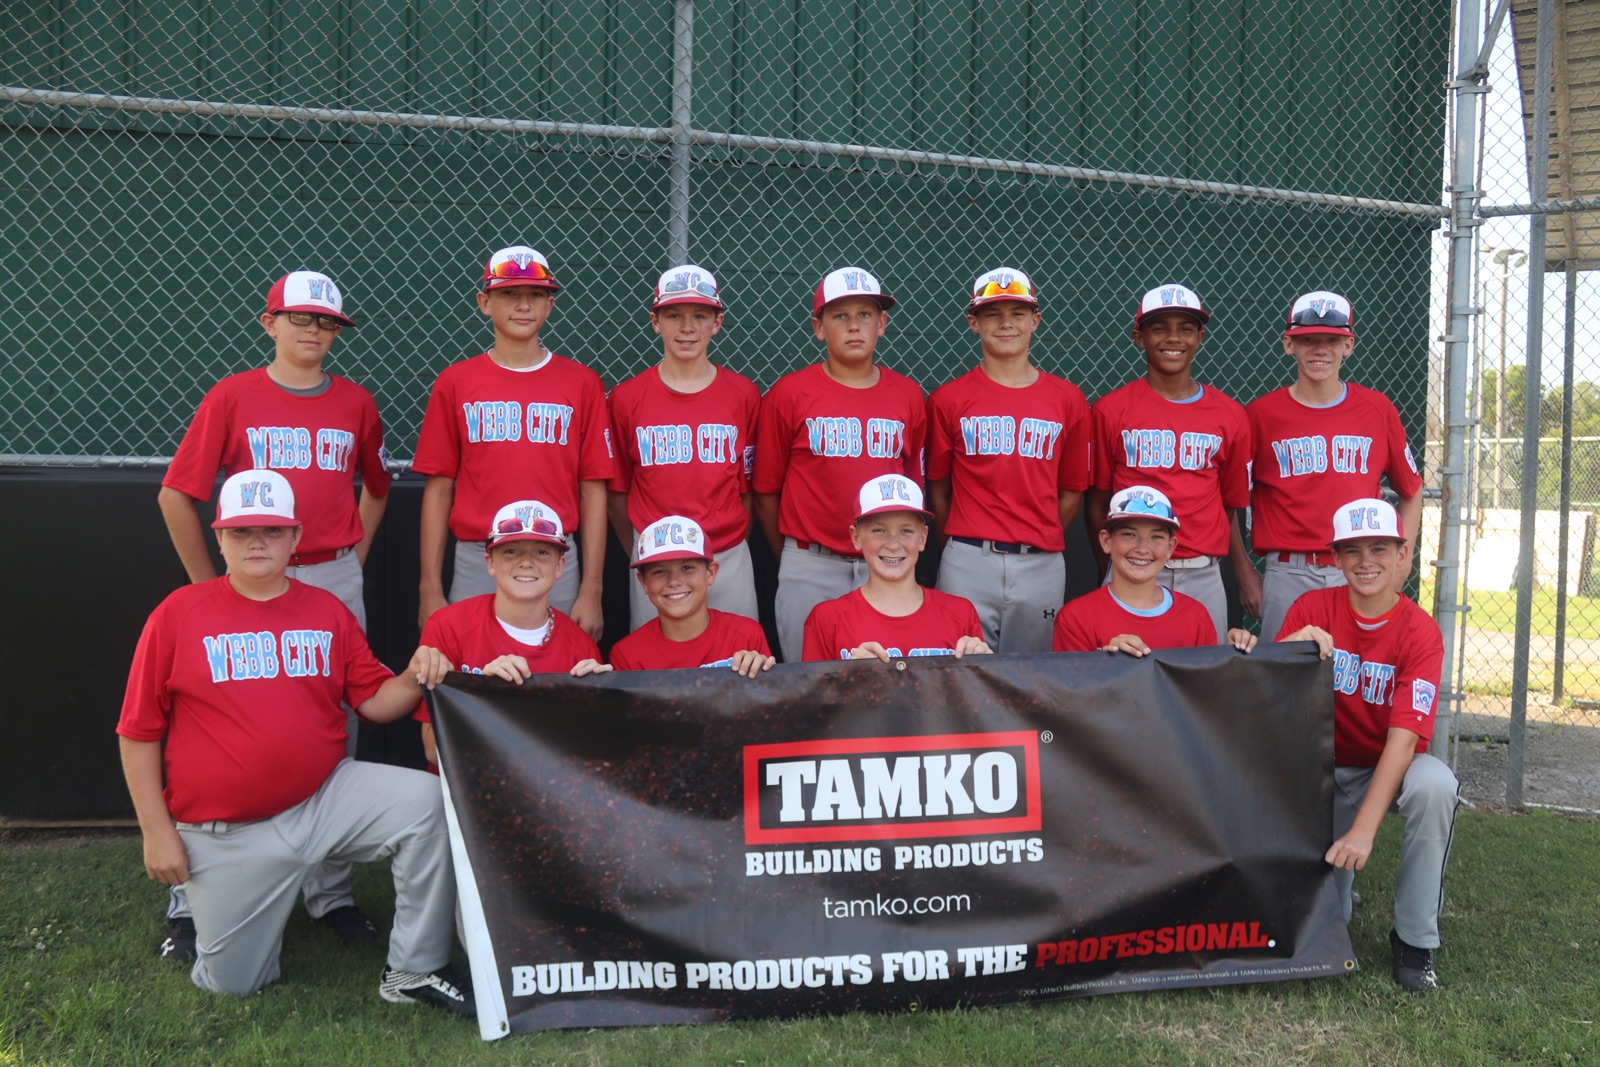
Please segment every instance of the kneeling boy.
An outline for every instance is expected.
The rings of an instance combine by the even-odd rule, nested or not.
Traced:
[[[1338,869],[1337,882],[1346,922],[1351,916],[1353,875],[1367,864],[1383,814],[1396,809],[1405,823],[1395,895],[1395,924],[1390,933],[1394,980],[1413,993],[1438,988],[1432,958],[1440,943],[1438,921],[1443,899],[1442,884],[1458,801],[1458,781],[1444,762],[1425,754],[1435,725],[1434,711],[1443,652],[1440,628],[1419,606],[1395,590],[1395,579],[1407,543],[1395,508],[1379,498],[1362,498],[1344,505],[1334,514],[1331,547],[1348,584],[1306,592],[1291,605],[1277,641],[1315,640],[1323,658],[1334,657],[1335,744],[1333,841],[1325,860]]]

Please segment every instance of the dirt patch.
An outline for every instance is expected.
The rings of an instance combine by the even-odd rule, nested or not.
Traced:
[[[1551,704],[1531,693],[1527,710],[1523,762],[1522,801],[1527,803],[1600,812],[1600,712]],[[1488,806],[1504,806],[1507,800],[1506,783],[1509,768],[1510,698],[1468,694],[1462,710],[1455,766],[1465,799]]]

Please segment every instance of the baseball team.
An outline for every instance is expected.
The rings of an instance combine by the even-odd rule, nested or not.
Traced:
[[[534,674],[719,667],[751,678],[778,662],[761,626],[748,537],[763,536],[779,562],[774,610],[779,652],[790,661],[1093,651],[1136,656],[1171,647],[1226,644],[1247,655],[1258,639],[1228,625],[1223,560],[1264,638],[1312,642],[1334,663],[1335,799],[1329,852],[1346,918],[1385,811],[1405,820],[1391,936],[1394,979],[1411,992],[1434,989],[1443,878],[1457,803],[1457,780],[1428,750],[1442,657],[1441,631],[1403,592],[1421,516],[1421,480],[1393,403],[1340,375],[1356,339],[1350,300],[1323,290],[1293,300],[1282,333],[1296,381],[1244,405],[1192,376],[1212,315],[1194,290],[1172,282],[1142,294],[1131,325],[1145,373],[1095,401],[1029,356],[1043,311],[1030,277],[1012,266],[986,271],[972,283],[965,318],[981,347],[977,365],[931,392],[874,359],[896,301],[866,268],[841,267],[818,281],[809,308],[822,359],[783,376],[767,391],[709,357],[727,312],[716,276],[690,263],[660,275],[649,311],[662,359],[606,393],[598,373],[540,343],[561,287],[541,252],[516,244],[489,257],[476,303],[495,333],[489,350],[444,368],[432,386],[411,469],[422,477],[418,650],[398,675],[378,663],[366,641],[361,574],[392,484],[377,404],[367,389],[323,369],[333,341],[354,323],[332,278],[296,270],[272,284],[260,322],[275,348],[270,365],[226,377],[205,395],[162,482],[159,505],[189,581],[154,609],[138,643],[117,732],[150,877],[172,887],[161,956],[191,964],[195,986],[243,996],[277,979],[283,930],[296,897],[347,945],[379,937],[351,895],[352,864],[392,857],[396,899],[380,996],[473,1015],[471,982],[452,963],[456,895],[440,788],[427,772],[354,760],[355,722],[418,718],[432,772],[438,756],[422,693],[456,669],[522,682]],[[631,551],[631,632],[602,656],[601,576],[609,526]],[[1065,530],[1081,513],[1105,582],[1063,606]],[[212,526],[227,572],[218,576],[197,507],[225,474]],[[942,546],[935,588],[919,585],[915,570],[931,536]]]

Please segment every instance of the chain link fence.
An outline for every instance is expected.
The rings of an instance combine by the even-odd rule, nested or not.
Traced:
[[[1466,418],[1473,421],[1466,452],[1462,599],[1468,609],[1457,635],[1461,708],[1456,766],[1468,798],[1493,803],[1520,802],[1600,811],[1600,562],[1597,558],[1597,518],[1600,514],[1600,342],[1594,234],[1600,229],[1600,214],[1589,212],[1531,213],[1530,204],[1594,196],[1586,113],[1600,105],[1600,91],[1585,55],[1600,23],[1591,4],[1551,3],[1548,191],[1536,196],[1530,168],[1535,140],[1538,2],[1513,2],[1490,52],[1480,130],[1480,218],[1476,246],[1472,371]],[[1485,25],[1493,25],[1496,4],[1484,6]],[[1542,264],[1535,250],[1536,229],[1545,246]],[[1518,585],[1526,585],[1527,604],[1518,605]]]

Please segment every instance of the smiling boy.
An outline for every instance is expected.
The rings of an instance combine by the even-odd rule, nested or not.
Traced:
[[[620,670],[646,670],[726,667],[748,678],[775,665],[761,625],[750,617],[709,608],[708,598],[720,576],[720,565],[711,555],[709,539],[699,524],[687,516],[669,515],[647,525],[636,539],[632,568],[657,616],[617,642],[611,653],[611,665]]]
[[[1003,652],[1046,651],[1065,585],[1064,530],[1076,517],[1091,476],[1089,407],[1081,391],[1069,381],[1036,368],[1029,355],[1031,339],[1041,323],[1038,296],[1028,275],[1017,268],[1001,267],[979,276],[973,284],[965,319],[982,346],[979,366],[935,390],[929,399],[927,499],[944,546],[936,587],[972,601],[979,614],[986,643]]]
[[[1194,381],[1192,367],[1212,317],[1196,292],[1182,285],[1169,284],[1146,291],[1136,308],[1132,340],[1145,356],[1146,375],[1098,399],[1093,406],[1094,479],[1084,507],[1092,541],[1104,523],[1111,495],[1137,483],[1161,490],[1186,523],[1183,541],[1165,565],[1159,581],[1170,590],[1184,592],[1203,603],[1212,617],[1218,642],[1227,630],[1227,600],[1218,562],[1231,555],[1235,510],[1249,504],[1250,431],[1243,407],[1219,390]],[[1252,569],[1247,558],[1234,560],[1234,567]]]
[[[852,500],[864,480],[892,470],[919,484],[922,478],[926,412],[922,390],[913,380],[875,362],[874,352],[888,325],[888,312],[896,303],[870,272],[854,266],[831,271],[817,284],[812,301],[812,331],[825,348],[825,360],[781,377],[762,401],[753,483],[756,516],[780,566],[775,610],[780,649],[787,662],[800,659],[805,622],[813,607],[862,585],[868,568],[851,539]]]
[[[540,336],[560,289],[542,253],[519,244],[495,251],[485,266],[477,308],[494,325],[494,344],[487,352],[445,368],[434,383],[419,435],[412,471],[427,476],[422,499],[420,541],[419,625],[444,606],[443,573],[447,534],[457,538],[449,603],[495,592],[483,565],[485,542],[480,539],[501,501],[531,498],[546,501],[564,530],[577,530],[581,568],[566,567],[551,599],[594,639],[602,633],[601,594],[607,511],[606,484],[614,471],[604,388],[596,372],[543,346]]]
[[[1262,637],[1276,633],[1290,605],[1304,593],[1345,583],[1336,554],[1328,551],[1320,517],[1328,501],[1379,496],[1380,479],[1385,477],[1399,499],[1398,514],[1408,538],[1396,569],[1397,590],[1410,572],[1414,540],[1421,517],[1421,479],[1394,405],[1382,394],[1341,378],[1341,369],[1355,345],[1353,308],[1345,296],[1325,290],[1303,294],[1291,304],[1283,336],[1284,352],[1295,360],[1298,377],[1292,385],[1271,392],[1247,405],[1253,440],[1251,531],[1254,552],[1265,559],[1265,579],[1251,568],[1238,570],[1241,596],[1246,612],[1262,619]]]
[[[1459,783],[1446,764],[1426,753],[1431,739],[1443,651],[1441,630],[1423,610],[1396,590],[1396,577],[1407,541],[1401,518],[1390,504],[1376,497],[1352,500],[1333,513],[1331,548],[1347,584],[1307,592],[1290,607],[1276,641],[1315,640],[1322,658],[1334,658],[1334,840],[1324,859],[1334,867],[1345,921],[1351,917],[1354,873],[1366,867],[1383,814],[1395,809],[1405,823],[1395,893],[1394,926],[1390,934],[1394,979],[1409,992],[1424,992],[1438,987],[1432,959],[1440,944],[1439,919]]]
[[[651,328],[663,341],[660,363],[615,386],[608,400],[617,457],[608,500],[612,523],[622,546],[633,545],[636,532],[663,515],[678,513],[694,519],[709,539],[720,577],[710,589],[711,603],[719,609],[753,619],[759,614],[747,537],[751,527],[750,479],[761,393],[749,379],[709,360],[709,346],[724,326],[725,308],[717,279],[709,270],[687,263],[664,272],[657,281],[650,317]],[[642,583],[631,584],[631,622],[636,630],[656,615]]]

